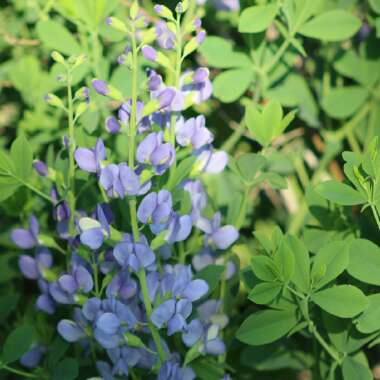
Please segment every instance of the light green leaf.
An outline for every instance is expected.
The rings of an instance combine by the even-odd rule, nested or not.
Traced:
[[[361,21],[357,17],[346,11],[337,9],[320,14],[309,21],[300,28],[299,33],[304,36],[319,39],[323,41],[339,41],[347,39],[351,37],[360,29]]]
[[[301,240],[294,236],[286,236],[286,241],[294,256],[295,262],[295,270],[292,278],[292,282],[302,291],[306,293],[309,291],[310,285],[310,261],[309,254],[305,245]]]
[[[266,162],[265,157],[259,154],[251,153],[241,155],[236,161],[230,160],[229,164],[239,177],[245,182],[249,184],[254,181],[255,177],[259,170],[260,170],[265,166]]]
[[[347,271],[351,276],[363,282],[374,285],[380,286],[380,248],[375,244],[368,240],[362,239],[356,239],[350,244],[349,251],[349,263]]]
[[[323,267],[325,269],[323,275],[317,282],[313,284],[317,289],[321,288],[325,285],[336,278],[348,267],[349,261],[348,244],[343,241],[334,241],[323,246],[317,253],[314,259],[311,273],[313,278],[317,278],[319,273],[321,272]]]
[[[262,255],[256,255],[251,258],[251,263],[252,269],[257,278],[261,279],[262,281],[266,281],[271,282],[277,280],[279,272],[273,260],[266,256]]]
[[[293,253],[287,245],[284,240],[280,245],[274,256],[274,261],[279,269],[281,273],[281,279],[285,282],[290,281],[293,275],[295,268],[295,261]]]
[[[379,14],[380,14],[380,0],[369,0],[370,5],[373,10],[374,11]]]
[[[282,288],[282,284],[276,283],[263,282],[255,286],[250,293],[249,292],[248,298],[255,303],[260,304],[266,304],[273,300],[280,292]]]
[[[365,334],[369,334],[376,331],[380,330],[380,294],[374,294],[368,296],[369,304],[368,308],[364,311],[362,315],[358,318],[356,326],[359,331]]]
[[[245,92],[249,87],[252,81],[253,77],[253,71],[249,68],[239,68],[237,69],[232,69],[224,72],[220,74],[215,78],[213,82],[214,96],[219,99],[223,102],[228,103],[232,102],[236,100],[245,93]]]
[[[342,364],[342,369],[343,379],[346,380],[372,380],[373,378],[372,373],[368,365],[365,365],[356,361],[351,357],[347,356],[344,360]]]
[[[361,193],[349,186],[343,183],[334,180],[330,180],[320,184],[315,188],[316,192],[326,199],[339,205],[347,206],[354,205],[363,204],[368,200]]]
[[[52,20],[44,20],[38,22],[37,27],[36,26],[39,37],[46,46],[46,47],[57,50],[63,53],[68,55],[77,54],[81,54],[81,49],[78,43],[71,33],[61,24],[59,22]]]
[[[32,170],[33,154],[31,147],[28,141],[23,133],[21,133],[13,143],[11,147],[11,156],[15,169],[15,174],[20,178],[24,180],[28,179],[30,175]]]
[[[343,119],[348,117],[354,114],[363,104],[367,98],[369,94],[367,89],[363,87],[359,86],[345,86],[347,87],[335,88],[331,89],[326,97],[322,101],[322,107],[328,115],[334,118]]]
[[[349,285],[339,285],[314,293],[311,297],[311,301],[315,303],[325,311],[340,318],[353,318],[367,308],[369,304],[368,300],[361,290],[356,287]]]
[[[294,311],[286,310],[263,310],[255,313],[249,316],[242,324],[239,328],[236,334],[237,339],[247,344],[254,345],[252,346],[267,344],[277,340],[287,334],[294,326],[297,322],[297,318]]]
[[[243,10],[239,18],[239,23],[238,28],[239,32],[244,33],[256,33],[261,32],[267,29],[276,16],[278,9],[277,5],[269,4],[270,5],[255,6],[249,7]]]
[[[214,36],[207,36],[204,42],[199,49],[200,53],[204,55],[209,65],[213,67],[220,68],[247,67],[251,65],[251,61],[247,55],[243,53],[233,51],[233,47],[231,41],[220,37]]]

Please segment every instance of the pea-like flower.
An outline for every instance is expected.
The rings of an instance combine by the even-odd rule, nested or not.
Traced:
[[[213,244],[219,249],[226,249],[234,243],[238,239],[239,235],[238,231],[235,227],[231,225],[221,226],[221,215],[218,211],[214,216],[212,220],[209,220],[203,217],[199,218],[196,223],[196,226],[204,232],[205,232],[205,240],[206,244]]]
[[[150,180],[142,184],[140,182],[140,176],[125,163],[121,163],[119,164],[110,164],[101,170],[99,181],[100,185],[104,188],[108,196],[114,198],[123,198],[126,196],[141,195],[149,191],[151,185]]]
[[[204,189],[202,182],[198,180],[193,181],[189,180],[183,184],[184,191],[185,189],[190,195],[192,208],[191,213],[191,217],[194,223],[198,219],[199,219],[201,215],[203,210],[206,206],[207,202],[207,195]]]
[[[159,191],[158,193],[152,192],[145,196],[141,202],[138,208],[137,215],[140,222],[145,224],[149,223],[156,224],[162,224],[167,222],[171,214],[172,210],[172,197],[170,192],[164,189]]]
[[[92,276],[86,268],[82,266],[78,266],[69,274],[65,274],[60,277],[57,281],[50,284],[49,289],[51,295],[56,302],[64,304],[71,304],[75,302],[75,295],[79,293],[88,293],[92,290],[93,286],[93,281]]]
[[[18,262],[20,270],[26,278],[36,280],[40,278],[44,278],[45,274],[45,271],[51,268],[53,264],[53,259],[51,254],[49,250],[45,248],[37,250],[35,258],[27,255],[21,255]]]
[[[191,118],[186,121],[180,120],[176,125],[176,139],[178,144],[184,147],[190,146],[194,149],[199,149],[205,145],[210,144],[213,140],[213,136],[211,132],[206,128],[205,123],[205,119],[203,115],[200,115],[195,118]]]
[[[149,134],[142,140],[138,146],[136,155],[137,161],[143,164],[148,164],[152,165],[157,175],[161,175],[171,166],[174,161],[175,157],[175,151],[173,146],[169,143],[163,143],[163,132],[154,133],[154,132]]]
[[[130,267],[133,271],[138,272],[142,268],[154,268],[155,260],[155,256],[154,252],[150,248],[148,242],[145,236],[141,234],[138,242],[135,242],[132,235],[126,233],[122,242],[117,244],[114,249],[113,254],[116,260],[122,268]]]
[[[39,236],[39,224],[37,219],[33,214],[29,218],[29,229],[20,229],[22,228],[13,229],[11,233],[11,238],[14,243],[19,247],[25,249],[30,249],[35,247],[39,245],[38,234]]]
[[[215,151],[211,145],[203,146],[203,147],[194,153],[197,158],[196,163],[195,162],[196,171],[209,173],[212,174],[218,174],[224,170],[228,162],[228,156],[226,152],[222,151]]]
[[[87,172],[100,174],[101,169],[102,165],[102,161],[106,160],[106,152],[104,144],[102,140],[98,139],[94,148],[90,149],[86,148],[80,148],[76,149],[75,154],[75,158],[76,162],[81,169]]]
[[[181,367],[180,364],[173,360],[163,363],[158,374],[157,380],[194,380],[196,376],[193,370],[189,367]]]
[[[20,359],[20,364],[24,367],[28,368],[29,369],[33,369],[38,366],[42,359],[45,352],[46,352],[46,348],[40,344],[36,344],[23,355]]]

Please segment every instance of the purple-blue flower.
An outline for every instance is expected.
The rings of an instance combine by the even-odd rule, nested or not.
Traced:
[[[210,145],[202,147],[199,151],[194,152],[197,158],[195,165],[200,172],[204,171],[204,172],[212,174],[217,174],[223,171],[226,166],[228,162],[228,156],[226,152],[222,151],[214,151],[212,147]]]
[[[221,215],[218,211],[214,216],[212,220],[209,220],[203,217],[199,218],[195,225],[205,233],[205,240],[206,244],[214,244],[217,248],[222,249],[226,249],[234,243],[238,239],[239,235],[238,231],[235,227],[231,225],[221,226]]]
[[[138,272],[142,268],[149,268],[154,266],[155,262],[155,256],[154,252],[150,248],[148,242],[145,236],[141,234],[138,242],[135,242],[133,238],[130,234],[125,234],[124,238],[122,242],[117,244],[114,249],[113,254],[116,260],[122,268],[131,267],[133,271]]]
[[[106,152],[104,144],[102,140],[98,139],[94,148],[90,149],[84,148],[80,148],[76,149],[75,154],[75,159],[79,167],[86,172],[95,173],[99,174],[100,173],[102,161],[106,160]]]
[[[26,278],[36,280],[40,278],[44,278],[44,271],[51,268],[53,264],[53,259],[51,254],[49,250],[45,248],[38,250],[37,251],[35,258],[27,255],[21,255],[18,262],[20,270]]]
[[[178,144],[184,147],[190,146],[195,149],[199,149],[205,145],[210,144],[213,140],[213,136],[211,132],[206,128],[205,123],[205,119],[203,115],[200,115],[195,118],[191,118],[186,121],[182,120],[178,121],[176,125],[176,139]]]
[[[38,366],[42,359],[44,354],[46,351],[45,347],[42,346],[38,344],[36,345],[35,345],[20,358],[20,364],[24,367],[28,368],[29,369],[33,369]]]
[[[22,228],[13,229],[11,233],[11,238],[14,243],[19,247],[25,249],[29,249],[38,246],[39,242],[38,240],[39,230],[39,224],[37,219],[33,214],[29,218],[29,229],[20,229]]]
[[[137,161],[143,164],[151,164],[155,170],[156,174],[161,175],[169,168],[174,161],[175,157],[175,151],[173,146],[169,143],[163,143],[163,132],[154,133],[154,132],[149,134],[142,140],[138,146],[136,154]]]
[[[150,223],[157,224],[162,224],[167,222],[171,214],[172,210],[172,197],[170,192],[164,189],[157,192],[152,192],[145,196],[138,207],[137,216],[140,222],[146,224]]]
[[[191,217],[194,223],[201,215],[203,210],[206,206],[207,202],[207,195],[205,191],[202,183],[198,180],[193,181],[189,180],[184,183],[183,187],[189,194],[191,199],[192,209],[191,213]]]

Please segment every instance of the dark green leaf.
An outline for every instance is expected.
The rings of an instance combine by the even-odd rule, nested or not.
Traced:
[[[78,361],[73,358],[68,358],[68,357],[58,363],[52,374],[52,380],[73,380],[77,378],[78,376],[79,370]]]
[[[15,329],[9,334],[4,343],[1,356],[1,360],[5,363],[11,363],[17,360],[27,352],[31,346],[33,342],[34,336],[35,331],[33,327],[28,325],[24,325],[19,327]]]
[[[356,361],[348,355],[344,360],[342,365],[342,369],[343,379],[346,380],[372,380],[373,378],[372,373],[368,365],[363,364]]]
[[[368,308],[362,314],[357,321],[357,329],[361,332],[367,334],[380,330],[380,294],[374,294],[368,296],[369,304]]]
[[[255,286],[249,294],[248,298],[255,303],[260,304],[266,304],[273,300],[280,292],[283,284],[275,283],[264,282]]]
[[[223,274],[224,270],[224,266],[218,265],[209,265],[197,273],[196,278],[202,279],[206,281],[209,285],[209,289],[208,294],[215,290],[218,285],[220,281],[221,275]]]

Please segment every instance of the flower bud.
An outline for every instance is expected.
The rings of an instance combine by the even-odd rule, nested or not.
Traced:
[[[34,160],[33,162],[33,166],[34,168],[40,176],[47,177],[48,175],[48,168],[46,164],[43,161],[39,160]]]
[[[170,9],[165,6],[161,4],[158,4],[154,6],[154,10],[158,15],[162,17],[170,20],[174,20],[174,18],[173,14]]]
[[[65,108],[63,103],[61,99],[56,96],[56,95],[50,93],[44,96],[44,100],[50,105],[54,107],[60,108],[63,109]]]
[[[111,116],[107,118],[105,124],[106,122],[106,130],[111,134],[115,134],[119,132],[121,128],[120,124],[119,123],[115,117]]]
[[[130,9],[130,14],[129,14],[131,19],[134,20],[135,20],[138,14],[139,9],[138,2],[135,0],[132,5]]]
[[[155,62],[157,58],[157,51],[152,47],[148,45],[144,45],[141,50],[144,57],[148,60]]]
[[[51,54],[52,59],[56,62],[58,63],[65,64],[65,60],[63,56],[57,51],[53,51]]]
[[[110,26],[116,30],[120,31],[124,33],[129,33],[129,31],[125,24],[120,20],[114,17],[108,17],[106,20],[106,24]]]
[[[173,100],[175,96],[175,91],[171,88],[166,88],[159,94],[158,99],[160,108],[165,108],[170,105]]]
[[[76,110],[75,118],[79,118],[88,108],[88,104],[85,102],[80,102]]]

